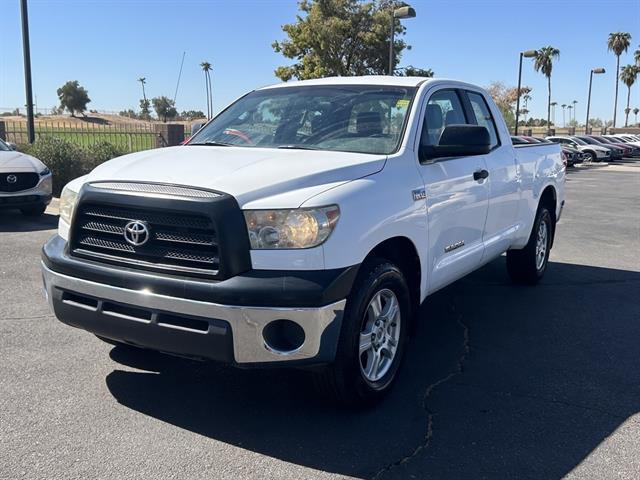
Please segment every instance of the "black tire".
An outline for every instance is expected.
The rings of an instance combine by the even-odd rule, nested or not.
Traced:
[[[527,244],[522,250],[509,250],[507,253],[507,270],[510,277],[513,282],[518,284],[531,285],[538,283],[545,273],[547,266],[554,233],[555,233],[555,226],[552,215],[546,206],[541,205],[538,209],[531,234]],[[546,245],[544,253],[544,258],[540,265],[538,261],[538,238],[542,223],[546,224]]]
[[[43,215],[47,207],[46,205],[42,204],[40,205],[31,206],[27,207],[23,207],[20,209],[23,215],[28,216],[39,216]]]
[[[369,406],[378,402],[390,391],[398,372],[403,356],[411,321],[410,294],[405,278],[397,266],[385,259],[373,258],[363,264],[348,298],[342,322],[342,327],[334,363],[315,374],[315,383],[318,390],[333,400],[344,405],[359,407]],[[387,360],[388,366],[385,374],[376,381],[371,381],[365,377],[361,363],[366,352],[361,355],[359,348],[361,332],[369,320],[368,306],[376,294],[392,291],[398,303],[400,313],[398,339],[395,354],[391,360]]]
[[[585,160],[585,162],[589,162],[594,163],[599,161],[595,152],[589,151],[586,152],[587,157]]]

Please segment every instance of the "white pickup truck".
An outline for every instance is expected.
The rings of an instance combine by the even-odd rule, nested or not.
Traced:
[[[67,185],[61,197],[59,231],[43,248],[42,267],[46,293],[57,319],[111,341],[193,358],[215,360],[243,367],[292,366],[310,369],[320,385],[343,401],[360,404],[374,402],[391,389],[418,306],[427,296],[507,252],[507,269],[514,282],[534,284],[543,276],[564,202],[565,169],[558,144],[512,145],[509,132],[490,96],[482,89],[466,83],[437,79],[370,76],[303,81],[262,88],[243,96],[203,127],[186,145],[142,152],[111,160]]]

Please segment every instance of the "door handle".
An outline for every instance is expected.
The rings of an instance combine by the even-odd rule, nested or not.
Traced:
[[[473,173],[473,179],[477,181],[486,179],[489,175],[489,173],[487,170],[483,169]]]

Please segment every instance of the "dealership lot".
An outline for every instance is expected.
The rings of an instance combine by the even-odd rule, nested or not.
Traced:
[[[624,161],[621,165],[578,168],[568,175],[566,204],[546,278],[537,288],[513,287],[508,281],[502,259],[434,295],[425,304],[398,383],[390,397],[374,411],[350,412],[327,406],[316,398],[306,378],[297,371],[242,371],[111,347],[87,333],[60,324],[49,312],[41,291],[38,250],[57,225],[52,214],[33,221],[14,213],[0,214],[0,478],[393,478],[638,478],[640,474],[640,373],[638,356],[640,340],[640,161]]]

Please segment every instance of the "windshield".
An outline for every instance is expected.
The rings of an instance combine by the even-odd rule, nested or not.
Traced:
[[[577,138],[588,144],[596,145],[600,143],[593,139],[589,137],[586,137],[582,136],[580,137],[575,137]]]
[[[255,91],[238,100],[214,119],[192,138],[188,145],[230,145],[242,147],[287,148],[339,151],[379,154],[390,154],[397,150],[405,128],[406,118],[416,91],[415,87],[398,87],[363,85],[334,85],[330,86],[309,86],[274,88]]]
[[[11,150],[0,138],[0,151],[9,151]]]
[[[579,138],[575,137],[571,137],[573,138],[569,139],[580,145],[587,145],[587,143],[583,140]]]

